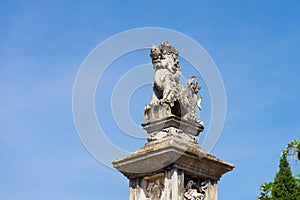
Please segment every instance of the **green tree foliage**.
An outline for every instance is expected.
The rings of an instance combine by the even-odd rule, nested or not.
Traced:
[[[271,191],[273,199],[280,200],[300,200],[300,188],[297,180],[293,175],[286,157],[284,155],[280,160],[279,171],[276,175],[272,188],[272,191]]]
[[[265,183],[260,186],[261,193],[258,197],[259,200],[271,200],[271,193],[273,185],[273,182],[268,182],[270,183]]]
[[[261,194],[258,196],[258,200],[300,200],[300,179],[298,179],[293,175],[289,164],[287,160],[287,156],[291,155],[296,159],[294,160],[299,160],[300,150],[300,142],[295,141],[291,141],[293,142],[290,142],[282,153],[280,157],[279,171],[277,172],[275,177],[274,182],[265,183],[260,186]]]
[[[285,157],[290,155],[294,157],[295,160],[300,160],[300,142],[295,140],[291,142],[290,142],[282,152],[281,155],[281,157],[285,156]]]

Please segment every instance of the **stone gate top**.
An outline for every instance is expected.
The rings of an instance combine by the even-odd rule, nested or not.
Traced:
[[[204,130],[204,124],[200,119],[196,112],[196,107],[201,110],[201,105],[202,97],[197,95],[201,87],[193,76],[188,79],[187,86],[185,87],[179,83],[180,77],[182,73],[178,58],[179,52],[168,42],[163,42],[158,46],[152,45],[150,55],[155,72],[153,87],[153,94],[151,102],[145,106],[144,115],[144,122],[142,125],[148,133],[148,141],[158,140],[170,135],[170,134],[191,142],[198,143],[198,134]]]
[[[178,51],[168,42],[163,42],[158,46],[152,46],[150,54],[155,71],[153,87],[153,94],[151,102],[145,106],[143,127],[148,133],[148,143],[136,151],[125,157],[113,161],[113,166],[128,178],[130,183],[130,200],[217,200],[217,190],[218,182],[222,175],[232,170],[234,165],[219,159],[202,149],[198,144],[198,135],[203,131],[204,126],[196,112],[197,107],[201,110],[201,96],[197,96],[201,87],[196,81],[194,76],[190,77],[186,86],[181,85],[179,81],[181,74],[181,69],[178,59]]]

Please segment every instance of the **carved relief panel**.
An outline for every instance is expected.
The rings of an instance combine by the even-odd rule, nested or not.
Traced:
[[[162,172],[161,174],[153,175],[154,176],[144,177],[144,178],[141,183],[141,187],[146,197],[146,200],[159,200],[161,199],[164,188],[164,175]]]
[[[194,178],[187,176],[185,176],[184,184],[185,188],[184,197],[185,200],[206,200],[207,193],[208,181],[198,178]]]

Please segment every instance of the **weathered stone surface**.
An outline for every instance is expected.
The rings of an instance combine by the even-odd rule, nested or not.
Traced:
[[[155,71],[153,90],[153,96],[151,102],[145,107],[143,128],[148,132],[148,141],[143,147],[127,156],[113,161],[113,166],[126,176],[130,181],[130,200],[217,200],[217,184],[222,175],[232,170],[234,165],[219,159],[209,153],[204,151],[198,144],[198,135],[204,130],[204,126],[196,112],[195,107],[201,108],[201,97],[196,95],[201,88],[195,80],[195,77],[191,77],[186,88],[178,83],[181,73],[181,68],[179,64],[177,51],[169,42],[164,42],[159,46],[153,46],[150,54]]]
[[[194,76],[189,78],[187,86],[185,87],[178,82],[182,73],[178,58],[178,51],[168,42],[163,42],[158,46],[152,45],[150,54],[155,71],[153,89],[153,94],[151,102],[145,106],[144,115],[144,119],[145,123],[158,120],[160,119],[164,119],[170,116],[176,116],[189,121],[203,125],[198,116],[195,109],[197,106],[201,110],[201,105],[202,97],[197,95],[201,88]]]
[[[113,161],[113,165],[128,178],[141,177],[151,174],[154,172],[161,172],[165,170],[165,168],[172,167],[183,170],[188,171],[188,173],[194,176],[205,177],[215,180],[219,180],[222,175],[223,174],[233,169],[234,165],[221,160],[203,150],[200,146],[190,142],[184,142],[176,137],[172,136],[169,136],[159,141],[154,141],[148,143],[137,151],[123,158]]]
[[[201,147],[196,144],[182,140],[177,137],[172,136],[168,136],[158,141],[150,142],[135,152],[123,158],[114,161],[113,163],[114,167],[124,174],[129,179],[131,183],[130,195],[132,200],[148,199],[155,200],[180,200],[191,199],[195,197],[199,197],[199,200],[203,199],[208,200],[217,200],[217,182],[223,174],[233,169],[234,165],[221,160],[210,154],[204,151]],[[189,189],[188,181],[194,181],[198,186]],[[157,195],[150,197],[153,192],[152,190],[155,190]],[[156,181],[155,177],[160,177],[160,179]],[[149,180],[146,187],[145,180]],[[161,178],[164,174],[164,183]],[[135,186],[131,185],[136,182]],[[205,185],[200,184],[205,182]]]
[[[202,124],[187,121],[187,120],[174,116],[170,116],[163,119],[158,120],[142,124],[143,128],[147,131],[148,135],[148,138],[147,138],[149,142],[157,140],[159,140],[168,136],[174,136],[189,142],[193,142],[197,144],[198,142],[198,137],[199,133],[203,131],[204,127]]]
[[[184,184],[185,186],[184,198],[188,200],[200,199],[204,199],[207,195],[207,191],[208,185],[209,184],[206,180],[198,178],[192,178],[187,176],[186,175]]]

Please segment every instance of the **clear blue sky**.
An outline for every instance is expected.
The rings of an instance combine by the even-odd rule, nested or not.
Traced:
[[[223,78],[227,96],[227,116],[222,134],[212,153],[222,159],[236,164],[235,170],[223,176],[219,186],[219,200],[253,200],[259,193],[259,184],[272,180],[278,168],[279,154],[288,142],[295,139],[299,140],[300,100],[300,23],[300,2],[295,0],[287,1],[272,0],[226,1],[183,1],[2,1],[0,7],[0,89],[1,93],[0,130],[0,200],[16,199],[21,200],[53,199],[64,200],[128,199],[128,181],[120,173],[101,164],[88,153],[80,141],[73,122],[72,109],[72,92],[76,74],[83,60],[96,45],[112,35],[129,29],[148,26],[163,27],[179,31],[193,38],[207,50],[217,65]],[[102,112],[99,107],[99,120],[106,119],[105,126],[111,133],[111,139],[122,148],[132,151],[142,146],[146,141],[124,135],[116,126],[108,111]],[[148,96],[147,98],[138,98],[140,103],[129,105],[134,119],[138,124],[143,121],[143,106],[148,103],[151,93],[146,87],[131,97]],[[142,51],[137,54],[149,62],[148,51]],[[130,69],[130,59],[127,59],[126,70]],[[101,103],[101,91],[95,98]],[[110,73],[115,73],[113,65]],[[96,106],[101,107],[99,102]]]

